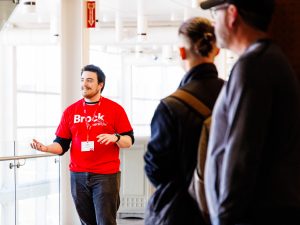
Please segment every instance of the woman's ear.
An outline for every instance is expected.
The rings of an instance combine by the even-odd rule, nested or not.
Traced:
[[[216,51],[215,56],[219,55],[220,51],[220,48],[216,47]]]
[[[186,59],[186,51],[184,47],[180,47],[179,50],[181,59],[184,60]]]

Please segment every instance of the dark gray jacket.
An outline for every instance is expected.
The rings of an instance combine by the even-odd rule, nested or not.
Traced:
[[[201,216],[197,206],[187,192],[187,187],[190,182],[196,164],[197,156],[197,150],[203,119],[192,109],[179,100],[171,97],[167,97],[161,101],[156,110],[151,123],[151,139],[148,145],[148,149],[144,156],[145,162],[145,172],[152,184],[157,188],[155,194],[149,199],[148,209],[156,212],[152,216],[145,219],[145,225],[169,224],[172,225],[184,225],[203,224]],[[184,76],[182,80],[179,88],[184,89],[198,98],[212,109],[223,84],[223,80],[218,78],[216,67],[212,64],[202,64],[195,67]],[[174,200],[170,210],[162,211],[165,205],[170,203],[170,199]]]
[[[212,220],[214,225],[253,224],[300,224],[300,218],[300,89],[298,81],[287,60],[278,47],[269,40],[260,40],[250,46],[233,67],[229,80],[222,90],[215,106],[207,156],[205,178],[206,193]]]

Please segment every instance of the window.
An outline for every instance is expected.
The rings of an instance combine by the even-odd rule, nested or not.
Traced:
[[[7,128],[8,133],[14,133],[3,140],[6,144],[1,143],[1,156],[26,155],[38,153],[30,148],[29,144],[34,137],[45,143],[51,143],[54,138],[54,133],[61,116],[60,103],[60,72],[59,48],[56,46],[16,46],[10,48],[9,61],[13,68],[4,69],[5,75],[3,95],[9,104],[6,104],[7,108],[3,113],[5,118],[2,128]],[[59,224],[59,177],[59,165],[52,156],[48,158],[42,158],[0,162],[0,224],[40,224],[55,225]],[[20,163],[18,167],[15,166],[9,167],[10,162],[12,166]]]
[[[150,126],[149,126],[155,110],[161,99],[167,96],[176,90],[182,77],[184,73],[180,67],[172,65],[153,65],[149,66],[144,65],[140,66],[133,66],[132,69],[131,79],[132,81],[132,94],[131,98],[132,114],[132,122],[136,133],[140,136],[150,136]]]
[[[119,103],[121,103],[122,87],[122,59],[121,55],[107,54],[106,54],[102,52],[96,50],[98,49],[91,49],[90,52],[90,58],[91,64],[93,64],[99,67],[103,71],[106,76],[106,80],[104,89],[102,94],[106,97]]]
[[[180,81],[184,74],[183,69],[177,64],[171,61],[162,63],[163,62],[156,62],[149,58],[145,60],[142,58],[136,58],[135,56],[126,54],[126,55],[115,53],[106,53],[94,46],[90,51],[90,62],[100,67],[106,75],[106,84],[103,92],[103,96],[110,98],[123,106],[129,118],[134,130],[135,136],[150,136],[150,123],[156,108],[160,100],[175,91],[178,86]]]
[[[18,151],[27,149],[32,138],[36,138],[42,142],[47,143],[52,142],[54,138],[54,134],[61,115],[60,92],[60,81],[59,50],[57,46],[18,46],[16,49],[16,63],[17,67],[16,72],[16,83],[17,88],[16,99],[17,112],[16,119],[16,134],[18,147]]]

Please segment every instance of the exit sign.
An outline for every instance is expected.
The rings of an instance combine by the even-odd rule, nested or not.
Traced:
[[[86,2],[87,6],[87,28],[95,28],[96,24],[96,19],[95,15],[96,9],[96,5],[95,1],[88,1]]]

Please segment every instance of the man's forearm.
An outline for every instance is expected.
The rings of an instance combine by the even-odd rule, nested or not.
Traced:
[[[46,146],[46,151],[43,152],[45,152],[55,154],[62,154],[63,150],[60,144],[56,142],[55,142],[51,144]]]
[[[120,138],[118,142],[117,141],[117,145],[121,148],[130,148],[132,145],[132,138],[128,135],[120,135]]]

